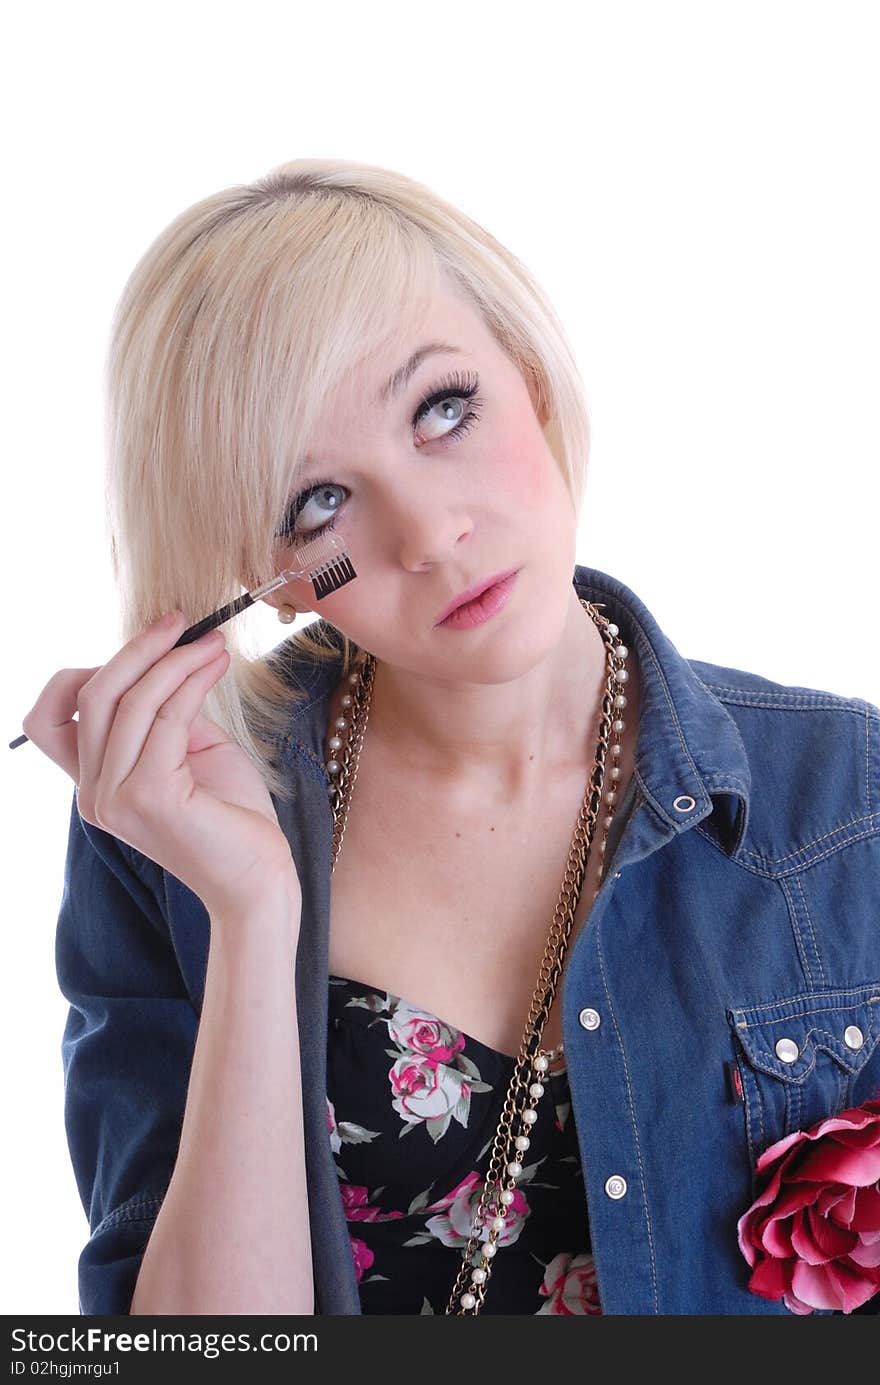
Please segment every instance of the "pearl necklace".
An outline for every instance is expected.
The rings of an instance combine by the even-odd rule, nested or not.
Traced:
[[[602,803],[605,809],[595,898],[603,878],[608,832],[614,820],[622,749],[620,737],[626,726],[621,714],[628,703],[623,689],[630,676],[624,664],[630,650],[617,640],[620,628],[599,613],[603,603],[591,603],[579,597],[581,605],[598,627],[606,645],[607,674],[594,764],[576,826],[563,881],[515,1067],[507,1093],[473,1227],[445,1314],[477,1315],[483,1303],[499,1235],[506,1227],[505,1210],[514,1201],[514,1185],[523,1172],[521,1157],[530,1146],[529,1131],[538,1118],[536,1107],[545,1090],[542,1080],[553,1060],[564,1053],[564,1043],[548,1050],[538,1047],[555,996]],[[327,742],[331,755],[325,766],[332,781],[327,787],[334,818],[331,873],[336,869],[370,709],[375,663],[374,657],[362,650],[348,679],[349,691],[340,699],[344,715],[337,717]],[[613,762],[608,771],[612,786],[605,791],[605,761],[609,752]],[[521,1124],[515,1136],[511,1133],[517,1117]]]

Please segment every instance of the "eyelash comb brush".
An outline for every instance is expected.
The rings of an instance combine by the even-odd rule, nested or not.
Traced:
[[[333,530],[328,530],[298,547],[294,565],[287,568],[271,580],[245,593],[186,629],[171,648],[176,648],[194,641],[255,603],[258,599],[291,580],[303,578],[312,582],[316,601],[320,600],[353,580],[357,574],[343,542]],[[30,739],[28,735],[23,734],[8,743],[12,750]]]

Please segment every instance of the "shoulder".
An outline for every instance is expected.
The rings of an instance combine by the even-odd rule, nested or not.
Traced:
[[[860,748],[861,753],[876,756],[880,741],[880,707],[860,697],[848,697],[815,688],[780,683],[754,672],[689,658],[687,662],[699,681],[728,711],[744,734],[757,741],[766,736],[780,737],[795,750],[799,748],[814,750],[826,745],[839,749],[843,743]]]
[[[794,707],[810,708],[820,706],[845,712],[855,712],[862,716],[869,714],[880,720],[880,707],[858,697],[848,697],[819,689],[797,685],[788,685],[780,683],[754,672],[689,658],[688,663],[702,683],[711,690],[726,704],[744,703],[758,705],[764,702],[770,710]]]
[[[781,684],[757,673],[693,659],[686,661],[702,685],[719,701],[735,722],[747,754],[751,775],[748,839],[744,844],[744,856],[776,870],[806,866],[850,843],[880,834],[880,708],[867,700],[803,686]]]

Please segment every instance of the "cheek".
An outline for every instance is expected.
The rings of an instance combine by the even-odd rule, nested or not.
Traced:
[[[505,493],[514,506],[528,513],[541,512],[558,505],[564,483],[555,460],[537,424],[534,413],[522,416],[520,429],[510,428],[497,454],[499,461],[499,476]]]

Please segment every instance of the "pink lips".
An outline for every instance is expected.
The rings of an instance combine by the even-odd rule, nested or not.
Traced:
[[[472,601],[497,583],[511,575],[516,570],[510,569],[497,574],[467,590],[447,606],[435,624],[441,624],[458,608]]]
[[[515,569],[505,574],[501,574],[474,588],[466,599],[459,598],[457,603],[451,608],[447,608],[447,613],[436,625],[451,628],[468,628],[481,624],[500,611],[507,602],[512,592],[519,569]]]

